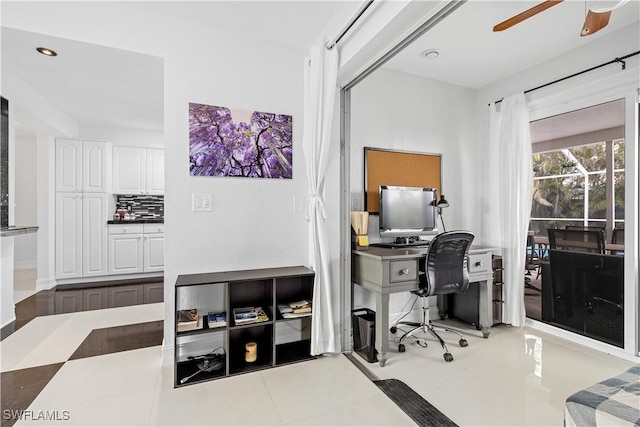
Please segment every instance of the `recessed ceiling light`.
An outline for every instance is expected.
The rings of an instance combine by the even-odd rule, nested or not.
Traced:
[[[438,49],[434,49],[436,48],[432,49],[429,49],[422,52],[422,56],[426,59],[432,60],[438,57],[439,56],[439,52]]]
[[[53,57],[59,55],[54,50],[44,47],[37,47],[36,50],[40,53],[46,56],[50,56]]]

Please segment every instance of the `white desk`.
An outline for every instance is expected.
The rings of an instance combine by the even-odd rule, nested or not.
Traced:
[[[419,287],[418,273],[419,269],[419,261],[426,255],[426,248],[397,249],[372,247],[358,249],[352,252],[352,283],[374,292],[376,309],[375,321],[376,325],[375,347],[378,353],[378,359],[380,366],[384,366],[387,358],[386,354],[389,348],[388,336],[389,330],[389,295],[394,293],[411,291]],[[471,246],[469,253],[468,268],[471,282],[479,282],[479,327],[484,337],[488,338],[493,320],[492,290],[493,284],[492,255],[494,248],[475,246]]]

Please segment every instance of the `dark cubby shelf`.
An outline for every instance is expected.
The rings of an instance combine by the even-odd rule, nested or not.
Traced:
[[[191,376],[199,370],[197,366],[199,362],[194,360],[188,360],[186,361],[178,362],[175,367],[176,371],[176,387],[188,385],[200,382],[208,381],[216,378],[220,378],[226,376],[226,366],[214,371],[208,372],[201,372],[197,374],[190,379],[183,383],[179,382],[184,378]]]
[[[308,360],[314,359],[315,356],[310,355],[310,348],[311,344],[310,340],[303,340],[294,342],[282,344],[276,346],[276,365],[286,364]]]
[[[315,272],[307,267],[297,266],[228,272],[187,275],[178,276],[175,295],[175,307],[179,309],[194,308],[205,311],[214,307],[227,313],[227,326],[208,329],[206,323],[203,329],[175,333],[174,386],[177,387],[270,368],[283,364],[313,359],[310,353],[310,334],[311,316],[284,320],[277,309],[277,305],[305,299],[312,301]],[[197,361],[185,360],[187,356],[200,353],[203,347],[213,345],[226,349],[225,364],[220,370],[199,373],[181,385],[181,380],[198,371]],[[261,307],[269,317],[269,321],[235,325],[233,319],[233,309],[243,307]],[[250,342],[257,342],[257,358],[255,362],[245,362],[245,345]],[[291,339],[295,341],[277,345],[274,343]],[[288,322],[300,322],[301,328],[295,324],[287,325]],[[298,335],[290,336],[292,332]]]

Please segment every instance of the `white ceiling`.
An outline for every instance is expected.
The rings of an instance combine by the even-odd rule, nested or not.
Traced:
[[[549,59],[591,42],[596,39],[640,20],[640,1],[633,0],[613,11],[608,26],[596,33],[586,37],[580,36],[585,17],[585,0],[566,0],[502,32],[492,32],[493,26],[542,2],[542,0],[502,1],[469,0],[461,7],[411,45],[386,63],[385,67],[470,88],[479,89]],[[590,0],[586,3],[591,8],[611,7],[620,1],[598,1]],[[441,54],[433,61],[422,58],[422,52],[434,48]]]
[[[550,58],[561,54],[638,20],[640,1],[634,0],[614,11],[609,26],[590,37],[579,37],[584,17],[585,2],[568,0],[502,33],[492,33],[493,25],[534,5],[540,1],[494,1],[470,0],[421,38],[387,63],[387,67],[466,87],[480,88]],[[161,58],[11,29],[2,27],[2,69],[10,71],[26,81],[80,123],[154,130],[163,130],[162,96],[163,76]],[[155,1],[149,10],[150,2],[115,3],[120,7],[137,8],[197,24],[222,26],[231,35],[259,35],[262,40],[302,48],[308,47],[320,35],[323,28],[336,14],[340,16],[345,5],[344,1],[269,1],[257,2],[235,1],[165,2]],[[59,50],[59,57],[48,58],[36,53],[35,47],[43,45]],[[436,60],[426,61],[419,53],[429,48],[438,48],[441,54]],[[345,23],[351,16],[344,16]]]
[[[86,126],[97,125],[160,131],[163,129],[163,62],[162,58],[65,39],[2,27],[2,69],[10,71],[28,84],[77,122]],[[35,49],[42,46],[58,51],[58,57],[49,57],[39,54]]]

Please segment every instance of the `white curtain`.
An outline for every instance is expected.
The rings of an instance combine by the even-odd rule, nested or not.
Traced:
[[[308,215],[310,226],[311,248],[311,258],[315,272],[315,279],[311,339],[311,354],[336,353],[336,340],[331,291],[331,269],[327,230],[327,215],[324,198],[325,178],[329,156],[330,142],[335,99],[337,88],[336,84],[339,58],[337,48],[327,50],[324,41],[311,48],[311,57],[305,59],[305,86],[303,148],[307,171],[309,200]]]
[[[524,276],[526,257],[526,242],[531,210],[533,181],[532,158],[528,106],[523,92],[503,99],[499,111],[496,111],[497,105],[492,105],[490,115],[490,157],[498,162],[491,170],[494,175],[491,180],[496,184],[496,194],[491,196],[499,208],[493,218],[503,255],[503,279],[504,315],[503,322],[515,326],[523,326],[525,322],[524,287]]]

